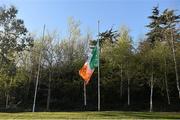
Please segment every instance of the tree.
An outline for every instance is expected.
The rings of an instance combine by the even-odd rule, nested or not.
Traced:
[[[27,30],[24,24],[24,21],[16,18],[16,13],[17,15],[18,11],[14,6],[11,6],[11,7],[7,9],[4,7],[0,7],[0,43],[0,50],[1,64],[3,63],[7,63],[13,59],[14,57],[14,53],[23,51],[24,50],[30,48],[28,47],[32,47],[33,40],[31,36],[29,35]]]
[[[130,104],[130,81],[131,77],[130,79],[132,73],[129,72],[132,70],[130,70],[132,63],[131,65],[132,61],[132,54],[133,56],[132,49],[133,49],[132,44],[132,40],[129,34],[129,30],[125,27],[123,28],[122,26],[120,33],[120,37],[118,38],[117,45],[118,43],[117,47],[117,51],[119,51],[121,55],[119,58],[120,59],[122,59],[122,63],[120,65],[121,72],[120,70],[121,78],[121,93],[122,91],[122,81],[123,83],[122,74],[122,70],[124,67],[126,77],[127,79],[127,92],[128,94],[127,93],[128,98],[127,96],[128,100],[127,98],[128,102],[128,107]],[[119,60],[117,59],[116,59],[117,61]],[[121,58],[120,57],[123,57]],[[122,93],[121,94],[122,96]]]
[[[55,55],[54,51],[55,53],[54,49],[55,49],[54,45],[55,45],[54,41],[58,40],[56,32],[52,33],[48,33],[48,37],[47,35],[43,41],[43,51],[42,51],[43,53],[42,58],[43,56],[45,68],[49,69],[48,70],[48,90],[47,99],[47,103],[46,107],[47,111],[49,111],[51,96],[51,88],[52,88],[51,84],[53,72],[53,68],[55,61]]]
[[[178,41],[179,37],[179,31],[180,31],[177,27],[176,29],[178,23],[180,22],[180,15],[176,15],[174,10],[170,10],[166,9],[163,13],[160,18],[161,19],[161,23],[163,27],[163,33],[164,33],[163,35],[165,36],[165,40],[168,42],[170,47],[172,51],[174,66],[175,73],[176,79],[176,85],[178,92],[179,98],[180,100],[180,88],[179,79],[178,70],[176,56],[176,47],[175,47]]]
[[[151,73],[150,82],[151,80],[150,84],[151,88],[150,99],[150,112],[152,112],[153,106],[153,95],[154,79],[154,67],[153,52],[153,47],[155,46],[155,42],[157,41],[161,41],[162,39],[160,23],[159,16],[160,16],[159,13],[158,6],[157,6],[153,8],[152,11],[152,16],[147,17],[150,19],[151,19],[151,23],[148,25],[146,26],[151,29],[150,30],[150,31],[151,32],[147,33],[149,43],[151,46],[151,59],[152,57],[151,62]]]
[[[107,60],[113,68],[113,69],[117,69],[119,71],[116,73],[112,73],[119,76],[120,74],[120,95],[122,98],[123,88],[123,75],[125,75],[127,79],[127,95],[128,97],[127,102],[129,106],[130,104],[130,79],[131,74],[130,71],[132,56],[132,40],[129,34],[129,32],[127,28],[125,27],[123,27],[120,29],[119,36],[116,41],[112,42],[112,40],[105,40],[107,41],[103,43],[105,44],[102,44],[102,53],[105,60]]]
[[[155,47],[154,49],[155,53],[154,53],[158,62],[159,62],[159,68],[160,68],[159,72],[155,72],[158,73],[159,73],[161,74],[157,77],[160,77],[157,79],[163,79],[164,86],[163,87],[162,83],[157,84],[162,88],[164,89],[165,86],[165,88],[167,99],[169,105],[170,103],[169,89],[168,80],[168,75],[167,77],[168,71],[168,62],[170,58],[170,50],[167,44],[166,45],[166,41],[162,41],[164,42],[157,42]]]
[[[0,71],[5,70],[5,74],[9,74],[7,75],[12,77],[9,78],[11,79],[9,85],[11,86],[12,81],[13,77],[14,76],[16,71],[16,67],[15,60],[17,53],[19,53],[30,48],[33,44],[33,40],[31,36],[29,35],[27,30],[24,24],[24,21],[20,19],[19,20],[16,16],[18,12],[18,10],[13,6],[12,6],[8,8],[4,7],[0,7]],[[6,108],[8,106],[9,92],[7,92],[6,104]]]

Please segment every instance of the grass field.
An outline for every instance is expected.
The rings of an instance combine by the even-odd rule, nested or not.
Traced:
[[[173,112],[151,112],[153,113],[147,112],[127,112],[111,111],[107,111],[105,112],[37,112],[33,113],[29,112],[13,113],[0,113],[0,119],[4,120],[8,119],[12,119],[16,120],[20,119],[24,119],[28,120],[33,119],[51,119],[69,119],[67,120],[74,119],[82,119],[89,120],[106,119],[110,120],[113,119],[180,119],[180,111],[179,113]]]

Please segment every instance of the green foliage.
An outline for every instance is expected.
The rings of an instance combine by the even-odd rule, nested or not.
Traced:
[[[12,7],[6,9],[5,7],[0,7],[0,51],[1,63],[5,63],[12,60],[14,57],[14,53],[16,52],[20,52],[29,47],[32,46],[32,40],[31,36],[28,35],[28,32],[24,24],[23,20],[16,18],[16,15],[18,11],[14,6],[10,6]]]

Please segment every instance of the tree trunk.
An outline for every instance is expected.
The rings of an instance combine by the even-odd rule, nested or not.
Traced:
[[[164,75],[165,85],[167,97],[168,103],[170,106],[170,101],[169,92],[167,80],[167,66],[166,59],[164,57],[164,62],[165,66]]]
[[[48,90],[47,102],[47,106],[46,107],[47,111],[49,111],[50,102],[51,94],[51,76],[52,78],[51,74],[51,70],[50,69],[49,77]]]
[[[153,85],[154,87],[153,78],[153,74],[152,72],[150,85],[151,87],[150,100],[150,112],[152,112],[153,108]]]
[[[11,86],[12,82],[12,76],[10,79],[10,83],[8,89],[6,93],[6,104],[5,108],[7,109],[9,106],[10,93]]]
[[[9,103],[9,92],[6,92],[6,102],[5,109],[8,109]]]
[[[121,66],[121,75],[120,88],[120,97],[122,97],[122,94],[123,90],[122,92],[123,88],[123,72],[122,63]]]
[[[152,57],[151,69],[151,73],[150,84],[150,89],[151,87],[150,94],[150,112],[152,112],[153,108],[153,94],[154,80],[154,64],[153,55]]]
[[[179,83],[178,72],[176,58],[176,54],[174,42],[172,32],[171,33],[171,44],[173,45],[171,45],[173,56],[174,66],[176,78],[176,82],[177,88],[179,95],[179,100],[180,98],[180,88]]]
[[[129,71],[127,71],[127,75],[128,83],[128,107],[130,104],[130,84]]]
[[[25,103],[26,101],[27,103],[28,99],[30,88],[31,80],[32,82],[33,78],[32,68],[30,68],[31,70],[30,69],[30,74],[27,76],[29,76],[28,79],[26,86],[27,88],[26,89],[26,93],[24,97]]]

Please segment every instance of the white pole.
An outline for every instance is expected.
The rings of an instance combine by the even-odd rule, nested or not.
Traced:
[[[38,67],[37,76],[35,88],[34,99],[33,104],[33,108],[32,112],[35,112],[36,100],[37,92],[39,80],[40,68],[41,58],[42,54],[41,56],[41,51],[40,49],[39,63]],[[44,40],[45,26],[44,24],[43,31],[43,42]]]
[[[84,106],[86,110],[87,101],[86,103],[86,85],[84,80]]]
[[[97,44],[98,50],[98,111],[100,111],[100,51],[99,38],[99,27],[100,21],[98,21],[98,39],[97,43],[99,44]]]

